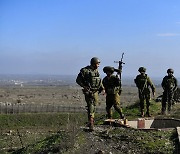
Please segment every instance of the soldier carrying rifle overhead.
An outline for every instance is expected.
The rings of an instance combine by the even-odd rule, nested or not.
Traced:
[[[94,119],[96,108],[96,106],[98,102],[98,94],[103,91],[104,87],[103,89],[102,81],[100,77],[100,75],[98,71],[98,68],[100,64],[100,62],[99,58],[95,57],[93,57],[90,62],[90,65],[87,66],[81,69],[76,79],[77,84],[81,86],[83,88],[82,90],[85,97],[85,100],[87,104],[88,122],[89,130],[92,131],[93,131],[94,125]]]
[[[144,114],[144,101],[146,101],[146,114],[149,118],[151,116],[150,113],[149,109],[150,105],[150,97],[151,99],[150,92],[150,88],[152,89],[152,93],[154,97],[155,95],[155,87],[150,78],[146,73],[145,75],[146,69],[147,68],[141,67],[137,70],[140,72],[139,76],[138,74],[134,80],[135,83],[138,89],[140,103],[140,107],[141,117],[142,117],[146,116]]]
[[[112,118],[112,109],[110,108],[114,107],[114,108],[119,114],[121,119],[124,119],[124,114],[123,116],[122,110],[120,106],[120,95],[122,90],[121,87],[121,79],[122,65],[123,63],[121,58],[121,61],[119,61],[119,68],[117,69],[113,68],[115,67],[107,66],[103,68],[104,73],[106,73],[106,76],[104,77],[102,82],[105,89],[106,95],[106,106],[107,118],[110,119]],[[117,75],[113,75],[114,71],[118,72],[117,73]],[[122,55],[122,59],[123,57],[124,52]],[[118,77],[119,74],[120,77]]]

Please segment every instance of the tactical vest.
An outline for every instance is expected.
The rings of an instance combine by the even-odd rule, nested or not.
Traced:
[[[140,75],[135,79],[135,82],[138,88],[140,89],[147,88],[147,75],[144,76]]]
[[[165,83],[165,87],[170,90],[171,88],[172,90],[175,86],[175,81],[174,77],[168,78],[168,76]]]
[[[96,70],[94,70],[94,71],[90,69],[86,69],[85,72],[86,75],[85,76],[87,87],[88,85],[91,89],[92,90],[96,90],[100,88],[101,84],[101,80],[99,72]]]

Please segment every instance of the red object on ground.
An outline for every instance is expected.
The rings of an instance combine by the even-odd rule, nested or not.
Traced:
[[[138,118],[137,124],[137,128],[145,128],[145,119],[143,118]]]

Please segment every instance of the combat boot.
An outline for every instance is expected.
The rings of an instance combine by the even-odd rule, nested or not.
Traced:
[[[106,115],[107,119],[112,119],[112,116],[107,116]]]
[[[124,114],[121,113],[120,116],[121,119],[124,119],[125,118]]]
[[[88,122],[86,123],[86,127],[89,127],[90,125],[90,117],[91,117],[88,113]]]
[[[122,109],[120,107],[116,106],[114,106],[116,110],[119,114],[120,115],[120,119],[124,119],[124,114],[122,113]]]
[[[168,115],[170,113],[171,109],[171,104],[168,104]]]
[[[171,108],[168,108],[167,113],[168,114],[172,113],[171,112]]]
[[[149,107],[147,107],[147,111],[146,114],[148,117],[152,117],[151,116],[149,112]]]
[[[141,117],[144,117],[144,111],[145,110],[141,109]]]
[[[166,109],[164,108],[162,108],[161,113],[162,115],[166,115]]]
[[[152,117],[151,116],[149,112],[148,110],[146,113],[146,114],[148,117]]]
[[[107,119],[112,119],[112,110],[108,108],[106,108],[107,116],[106,114]]]
[[[94,130],[94,118],[92,117],[90,117],[89,122],[89,130],[92,131]]]
[[[108,119],[112,119],[112,114],[111,113],[107,113],[106,118]]]

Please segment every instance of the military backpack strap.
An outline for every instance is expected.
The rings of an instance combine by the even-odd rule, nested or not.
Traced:
[[[145,82],[142,89],[139,89],[141,94],[142,94],[144,90],[147,85],[148,77],[146,73],[145,75]]]

